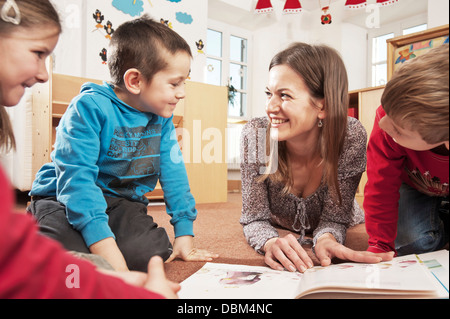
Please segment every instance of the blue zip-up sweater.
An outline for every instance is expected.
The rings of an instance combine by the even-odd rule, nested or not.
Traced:
[[[147,204],[149,200],[143,195],[155,188],[158,178],[163,189],[167,212],[170,216],[176,237],[187,235],[193,236],[193,222],[196,217],[195,201],[190,191],[186,170],[178,143],[172,118],[163,118],[152,113],[141,112],[122,102],[114,93],[112,85],[105,83],[101,85],[87,83],[82,86],[80,94],[74,98],[63,116],[57,129],[55,148],[51,155],[52,162],[45,164],[37,174],[30,195],[47,196],[56,196],[57,200],[66,206],[66,214],[70,224],[82,234],[87,246],[109,237],[115,238],[108,224],[108,217],[105,213],[107,206],[104,196],[120,197]]]

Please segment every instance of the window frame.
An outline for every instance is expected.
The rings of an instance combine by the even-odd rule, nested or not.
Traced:
[[[403,35],[403,30],[416,26],[424,24],[427,24],[427,30],[429,27],[428,18],[426,14],[420,14],[406,19],[384,25],[379,28],[373,28],[368,30],[367,39],[368,39],[367,43],[368,47],[367,51],[368,57],[368,64],[367,81],[368,87],[373,87],[372,77],[373,73],[373,66],[378,65],[385,63],[387,64],[387,51],[386,54],[386,61],[381,61],[373,62],[372,49],[373,51],[373,39],[377,37],[391,33],[394,33],[394,38]]]
[[[252,34],[250,31],[227,24],[216,20],[208,19],[208,24],[207,28],[222,33],[222,56],[220,57],[209,55],[205,49],[205,57],[222,61],[221,80],[221,86],[226,86],[229,84],[230,70],[230,63],[237,64],[247,67],[247,77],[246,90],[237,90],[238,92],[246,94],[246,114],[243,116],[229,116],[229,108],[227,111],[228,119],[237,120],[247,120],[251,117],[252,111],[251,113],[252,98],[251,94],[252,82]],[[231,36],[242,38],[247,41],[247,62],[243,62],[232,60],[230,58],[230,40]],[[207,63],[205,69],[205,82],[207,77],[206,75],[207,69]],[[208,44],[206,41],[206,47]]]

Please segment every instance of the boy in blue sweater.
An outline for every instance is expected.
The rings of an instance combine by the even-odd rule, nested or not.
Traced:
[[[156,254],[164,259],[180,257],[186,260],[208,261],[218,256],[205,250],[193,248],[193,222],[196,218],[197,213],[179,148],[172,118],[176,103],[185,97],[184,83],[189,74],[192,55],[189,45],[176,32],[146,16],[124,23],[114,33],[111,40],[112,53],[109,63],[112,82],[101,85],[87,83],[82,86],[80,94],[74,98],[61,120],[57,133],[55,148],[51,156],[52,162],[44,165],[37,174],[30,193],[34,197],[29,208],[37,219],[42,233],[59,241],[69,250],[100,255],[116,270],[133,270],[146,271],[149,259]],[[147,213],[148,199],[143,195],[155,188],[158,178],[163,189],[167,209],[176,237],[172,246],[164,229],[158,227]]]

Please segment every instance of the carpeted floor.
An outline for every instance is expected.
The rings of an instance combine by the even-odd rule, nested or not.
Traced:
[[[239,222],[242,206],[240,193],[228,193],[228,202],[213,204],[197,204],[198,216],[194,224],[194,230],[195,236],[194,241],[197,248],[207,249],[220,255],[214,262],[223,263],[252,265],[261,266],[265,265],[263,256],[257,253],[247,244],[242,231],[242,227]],[[170,280],[178,282],[182,281],[194,273],[203,266],[206,262],[186,262],[179,260],[175,260],[165,265],[167,276]],[[347,234],[346,246],[356,250],[366,250],[368,237],[365,231],[364,224],[350,228]],[[170,224],[170,218],[165,211],[165,206],[149,206],[148,211],[158,225],[165,228],[172,241],[174,237],[173,228]],[[305,247],[315,262],[317,262],[309,246]],[[279,230],[281,236],[285,235],[289,232],[285,230]]]

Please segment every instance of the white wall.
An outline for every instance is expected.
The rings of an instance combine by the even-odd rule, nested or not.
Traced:
[[[261,28],[253,33],[253,68],[252,99],[253,103],[251,117],[261,116],[265,115],[265,105],[266,97],[264,92],[267,85],[269,64],[274,55],[287,47],[294,42],[310,42],[310,33],[307,31],[310,20],[310,15],[307,11],[301,14],[290,14],[277,16],[277,23],[271,25],[265,28]],[[283,8],[278,8],[279,2],[273,2],[275,12],[281,12]]]
[[[108,49],[110,39],[105,38],[106,32],[101,28],[96,28],[96,23],[93,17],[94,12],[99,9],[104,16],[103,25],[109,20],[113,23],[113,28],[117,28],[123,22],[137,18],[121,11],[112,5],[113,0],[58,0],[53,2],[58,9],[62,18],[63,26],[63,32],[54,54],[55,61],[54,66],[54,72],[59,73],[105,80],[110,80],[108,66],[103,64],[99,54],[103,48]],[[192,63],[191,80],[203,82],[204,78],[204,67],[207,61],[203,54],[199,54],[196,47],[195,42],[206,37],[208,6],[207,0],[186,1],[150,0],[137,0],[135,5],[143,8],[141,14],[147,13],[153,18],[158,21],[162,18],[169,21],[172,25],[174,30],[180,34],[190,45],[194,56]],[[193,22],[189,25],[176,20],[176,12],[186,13],[192,16]]]
[[[344,5],[345,1],[341,0],[331,5],[332,23],[328,25],[321,25],[321,19],[322,11],[318,9],[310,12],[304,10],[301,14],[281,15],[275,25],[255,31],[253,38],[254,49],[253,56],[254,65],[253,76],[253,97],[252,116],[264,116],[265,100],[264,90],[267,83],[269,62],[273,56],[293,42],[306,42],[312,44],[326,44],[336,49],[341,55],[346,66],[349,79],[349,89],[352,90],[366,87],[367,45],[367,30],[356,25],[344,22],[345,13]],[[273,1],[274,13],[281,12],[283,3],[278,1]]]
[[[428,28],[431,28],[447,24],[449,24],[449,1],[447,0],[428,0]]]

